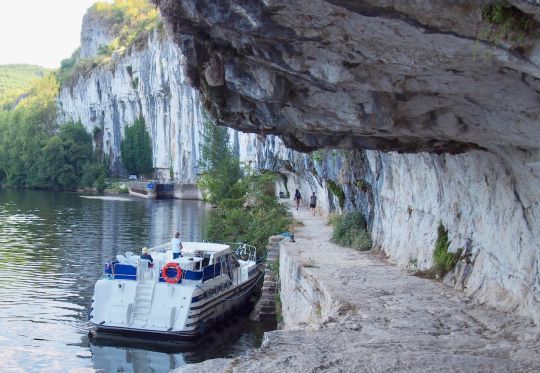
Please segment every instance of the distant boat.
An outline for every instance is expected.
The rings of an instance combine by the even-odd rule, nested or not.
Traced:
[[[116,333],[128,336],[157,337],[165,336],[170,339],[190,339],[197,338],[246,303],[254,292],[257,284],[264,274],[264,263],[256,258],[256,248],[241,243],[233,254],[229,245],[198,242],[183,242],[182,257],[173,260],[169,243],[148,250],[153,257],[153,263],[129,252],[117,256],[116,260],[105,265],[104,277],[96,282],[92,304],[89,315],[90,321],[97,328],[97,332]]]

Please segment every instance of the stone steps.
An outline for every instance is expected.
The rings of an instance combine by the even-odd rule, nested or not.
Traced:
[[[281,236],[273,236],[269,238],[269,243],[267,247],[267,258],[264,279],[260,298],[255,307],[250,317],[255,320],[268,319],[276,319],[276,306],[275,304],[276,294],[278,287],[278,280],[270,268],[275,261],[279,260],[279,242],[284,238]]]

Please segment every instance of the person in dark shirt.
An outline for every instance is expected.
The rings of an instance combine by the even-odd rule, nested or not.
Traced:
[[[152,267],[153,263],[153,259],[151,255],[149,253],[147,248],[145,247],[144,247],[140,256],[140,259],[144,259],[149,261],[149,267]]]
[[[315,215],[315,213],[316,203],[317,198],[314,191],[312,195],[310,198],[310,208],[312,211],[314,217]]]
[[[295,193],[294,198],[296,205],[296,210],[298,210],[300,204],[301,198],[302,200],[301,195],[299,189],[296,189]]]

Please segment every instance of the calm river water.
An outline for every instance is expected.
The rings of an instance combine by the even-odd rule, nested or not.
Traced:
[[[238,355],[260,345],[263,332],[274,326],[253,323],[245,316],[239,316],[226,327],[213,333],[198,345],[160,344],[124,339],[100,338],[90,341],[88,334],[91,328],[86,318],[95,281],[100,277],[104,263],[119,253],[134,251],[143,246],[154,246],[170,240],[172,232],[179,228],[184,241],[201,239],[202,229],[208,210],[203,203],[192,201],[162,200],[152,201],[125,196],[85,197],[78,194],[31,191],[0,190],[0,372],[59,372],[99,370],[105,372],[164,372],[187,363],[197,362],[212,358]]]

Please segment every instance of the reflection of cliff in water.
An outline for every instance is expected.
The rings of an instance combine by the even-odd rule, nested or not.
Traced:
[[[220,328],[214,329],[201,339],[191,342],[164,342],[122,337],[100,333],[92,336],[90,346],[93,357],[93,368],[98,370],[130,372],[151,371],[168,371],[187,364],[200,362],[209,359],[222,357],[237,356],[244,354],[251,349],[260,347],[264,332],[275,329],[276,324],[271,322],[252,322],[247,315],[243,314],[227,322]]]

